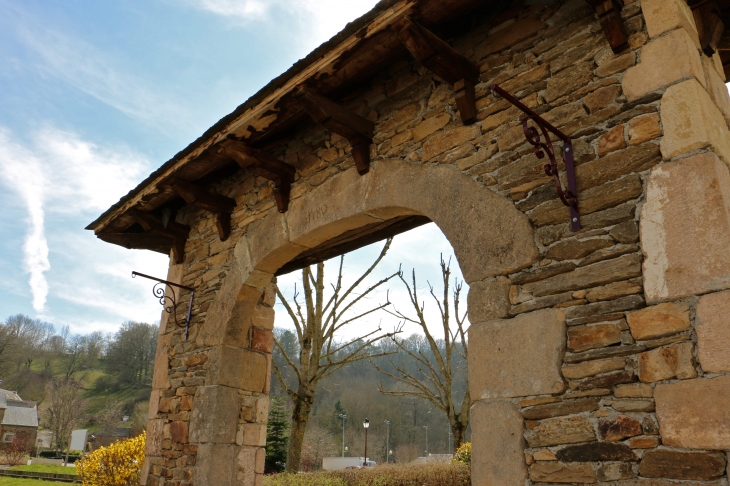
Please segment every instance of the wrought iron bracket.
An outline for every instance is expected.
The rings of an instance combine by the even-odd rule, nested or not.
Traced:
[[[491,92],[495,97],[500,96],[521,110],[527,115],[522,121],[523,131],[528,142],[534,146],[534,153],[540,159],[548,156],[550,163],[544,165],[545,173],[549,176],[553,176],[560,201],[570,209],[570,219],[572,231],[577,231],[581,230],[578,202],[572,141],[569,137],[549,123],[536,113],[500,87],[494,83],[491,87]],[[568,185],[567,191],[563,188],[559,173],[557,162],[552,142],[547,132],[551,132],[563,142],[562,152],[565,163],[566,178]],[[534,127],[528,125],[528,120],[532,120],[539,128],[540,132]],[[541,140],[540,131],[545,140]]]
[[[172,282],[164,280],[134,271],[132,271],[132,278],[138,276],[158,282],[153,287],[153,294],[159,301],[167,313],[172,315],[176,325],[185,329],[185,341],[188,338],[192,307],[195,292],[193,288],[185,286]],[[192,292],[190,293],[189,305],[185,321],[179,322],[176,314],[176,310],[179,304],[176,299],[174,287]],[[167,295],[166,288],[169,288],[172,296]],[[165,305],[169,303],[171,305]]]

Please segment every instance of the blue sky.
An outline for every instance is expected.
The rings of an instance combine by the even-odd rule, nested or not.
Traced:
[[[98,241],[85,226],[158,167],[279,74],[373,6],[376,0],[163,0],[99,2],[90,0],[0,1],[0,207],[0,320],[19,312],[60,325],[71,325],[73,332],[114,331],[124,320],[158,321],[161,309],[151,295],[149,282],[130,279],[132,269],[164,277],[168,258],[152,252],[127,250]],[[436,228],[426,228],[406,238],[428,243],[431,252],[415,258],[405,247],[394,248],[392,260],[415,266],[427,260],[436,268],[439,253],[452,250]],[[351,272],[357,271],[375,250],[367,249],[352,258]]]

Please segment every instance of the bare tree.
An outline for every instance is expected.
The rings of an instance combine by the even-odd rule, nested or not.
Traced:
[[[314,401],[318,383],[347,364],[382,356],[383,353],[374,354],[371,349],[372,345],[381,339],[393,337],[399,330],[386,334],[379,328],[356,339],[341,341],[336,340],[337,334],[346,326],[389,306],[389,302],[358,312],[355,307],[384,284],[399,274],[395,273],[383,279],[361,292],[357,293],[360,286],[383,259],[391,245],[392,237],[386,243],[374,263],[349,287],[343,287],[344,256],[340,258],[338,275],[329,298],[325,298],[325,278],[324,263],[317,263],[315,274],[309,266],[302,270],[302,282],[304,290],[304,309],[296,291],[290,304],[277,286],[277,294],[296,328],[297,347],[298,355],[275,334],[275,344],[284,362],[280,364],[273,360],[273,370],[283,390],[287,393],[294,403],[286,468],[287,472],[298,472],[301,464],[304,436]],[[291,369],[294,379],[286,380],[285,369]]]
[[[55,441],[57,449],[64,450],[68,445],[71,433],[74,428],[84,416],[86,409],[86,402],[81,395],[81,387],[71,379],[66,379],[64,378],[51,381],[48,385],[48,395],[50,403],[46,413],[48,428],[52,431]]]
[[[435,337],[435,333],[430,330],[424,314],[425,303],[419,300],[415,270],[412,273],[412,283],[408,283],[401,272],[398,276],[405,286],[415,313],[415,318],[396,310],[388,312],[402,320],[419,325],[424,332],[425,338],[421,340],[404,340],[393,336],[392,340],[401,351],[409,356],[415,364],[415,368],[389,361],[395,372],[388,371],[374,362],[376,369],[401,384],[400,389],[386,390],[380,385],[381,393],[394,396],[413,396],[427,400],[447,415],[454,439],[454,449],[458,448],[463,442],[469,419],[469,410],[471,403],[465,367],[468,351],[465,323],[466,313],[459,315],[459,303],[462,284],[455,281],[452,296],[454,314],[452,323],[450,294],[450,263],[445,263],[442,257],[441,264],[443,295],[439,298],[429,283],[430,294],[439,309],[441,320],[439,332],[443,333],[443,339]],[[464,375],[463,379],[467,381],[460,401],[455,384],[460,374]],[[458,362],[460,358],[462,367]]]

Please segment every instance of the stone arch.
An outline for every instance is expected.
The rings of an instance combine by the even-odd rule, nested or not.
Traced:
[[[347,231],[400,216],[421,215],[436,223],[453,246],[465,279],[472,286],[468,306],[479,306],[478,320],[506,317],[506,312],[495,311],[506,298],[508,285],[501,285],[498,278],[532,265],[539,258],[532,227],[527,216],[506,199],[454,168],[437,165],[414,165],[398,160],[382,160],[373,164],[370,172],[362,177],[352,168],[333,177],[310,192],[292,201],[288,213],[272,212],[251,226],[235,247],[235,262],[220,289],[196,338],[196,346],[208,349],[208,368],[205,385],[197,389],[190,418],[190,442],[198,445],[195,484],[259,484],[263,463],[270,374],[271,347],[274,313],[270,283],[276,271],[299,254]],[[240,420],[248,412],[250,420]]]

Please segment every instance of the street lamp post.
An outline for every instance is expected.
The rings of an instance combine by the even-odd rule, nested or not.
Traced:
[[[452,433],[449,425],[448,432],[448,449],[447,453],[451,454],[453,451],[451,445]]]
[[[342,457],[345,457],[345,421],[348,415],[344,414],[339,414],[339,418],[343,419],[342,420]]]
[[[366,417],[363,422],[363,426],[365,429],[365,444],[364,461],[363,466],[367,466],[367,444],[368,430],[370,423],[369,421]]]
[[[384,422],[387,426],[386,447],[386,463],[389,463],[389,455],[388,451],[390,450],[389,445],[390,429],[391,423],[389,420],[385,420]]]
[[[429,454],[428,439],[428,426],[423,426],[426,432],[426,458],[428,459]]]

